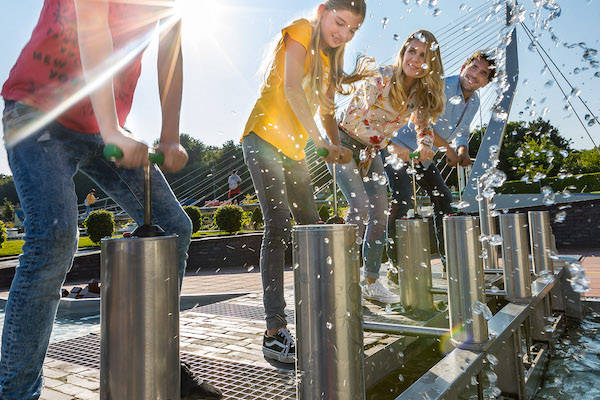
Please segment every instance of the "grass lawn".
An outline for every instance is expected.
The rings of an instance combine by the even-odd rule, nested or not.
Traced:
[[[18,255],[22,253],[21,249],[24,243],[24,240],[11,240],[9,241],[5,241],[0,249],[0,256],[9,256]],[[80,237],[79,240],[78,247],[87,247],[96,245],[87,237]]]
[[[24,243],[24,240],[11,240],[9,241],[5,241],[0,249],[0,257],[5,256],[11,256],[18,255],[22,253],[21,249]],[[216,231],[200,231],[193,234],[193,238],[202,237],[226,235],[229,233],[224,232]],[[92,246],[96,245],[87,237],[80,237],[78,245],[79,248]],[[242,233],[255,232],[253,231],[239,231]]]

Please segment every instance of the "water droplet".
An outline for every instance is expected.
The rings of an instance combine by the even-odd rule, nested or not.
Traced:
[[[455,202],[451,203],[451,206],[459,210],[466,208],[470,206],[470,203],[469,203],[465,201],[458,201],[460,202]]]
[[[329,238],[324,238],[324,243],[327,244],[331,241],[330,240]]]
[[[330,256],[329,255],[326,259],[326,261],[328,265],[332,265],[332,257]]]
[[[395,34],[394,33],[393,38],[395,41],[399,41],[400,40],[400,36],[399,34]]]
[[[381,22],[382,24],[382,28],[385,29],[386,29],[388,22],[389,24],[389,19],[388,17],[384,17]]]
[[[566,217],[566,211],[559,211],[555,216],[555,222],[559,223],[563,223],[565,221]]]
[[[328,330],[331,330],[333,328],[333,324],[332,323],[328,321],[327,323],[326,321],[326,326]]]
[[[455,95],[457,96],[452,96],[449,100],[450,103],[456,105],[460,104],[462,100],[462,97],[459,95]]]
[[[549,205],[551,205],[555,203],[555,194],[551,187],[549,186],[546,186],[542,187],[543,200],[544,204]]]
[[[497,234],[494,234],[490,235],[490,240],[489,238],[490,245],[495,246],[499,246],[503,244],[501,236]]]

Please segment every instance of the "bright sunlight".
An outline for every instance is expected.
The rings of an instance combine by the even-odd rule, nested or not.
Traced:
[[[212,36],[218,31],[223,19],[223,8],[217,2],[206,0],[176,0],[176,13],[182,20],[184,36],[192,37],[194,41],[202,40],[202,36]]]

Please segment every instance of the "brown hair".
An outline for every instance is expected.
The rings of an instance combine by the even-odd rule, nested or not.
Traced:
[[[495,77],[496,73],[496,66],[495,61],[493,58],[482,51],[477,51],[473,54],[464,62],[463,67],[465,67],[475,60],[482,60],[487,62],[489,70],[488,80],[491,81]]]

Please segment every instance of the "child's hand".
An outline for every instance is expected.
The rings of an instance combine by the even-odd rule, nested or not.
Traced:
[[[419,158],[415,161],[422,162],[427,162],[432,160],[434,155],[434,153],[431,147],[421,144],[418,145],[417,151],[419,154]]]
[[[346,164],[350,162],[353,158],[353,154],[351,150],[341,145],[338,146],[339,150],[338,163],[342,164]]]
[[[328,142],[322,139],[318,139],[315,143],[317,148],[322,148],[327,150],[327,155],[322,158],[328,163],[333,163],[338,162],[339,151],[339,147]]]
[[[188,155],[185,149],[180,143],[176,143],[160,142],[158,146],[157,151],[164,154],[164,161],[161,167],[162,170],[173,173],[181,170],[186,164],[188,160]]]
[[[103,137],[105,145],[114,144],[123,152],[123,157],[115,161],[115,164],[123,168],[134,169],[148,164],[148,146],[134,137],[126,131],[121,128],[119,128],[107,134],[103,133]]]

